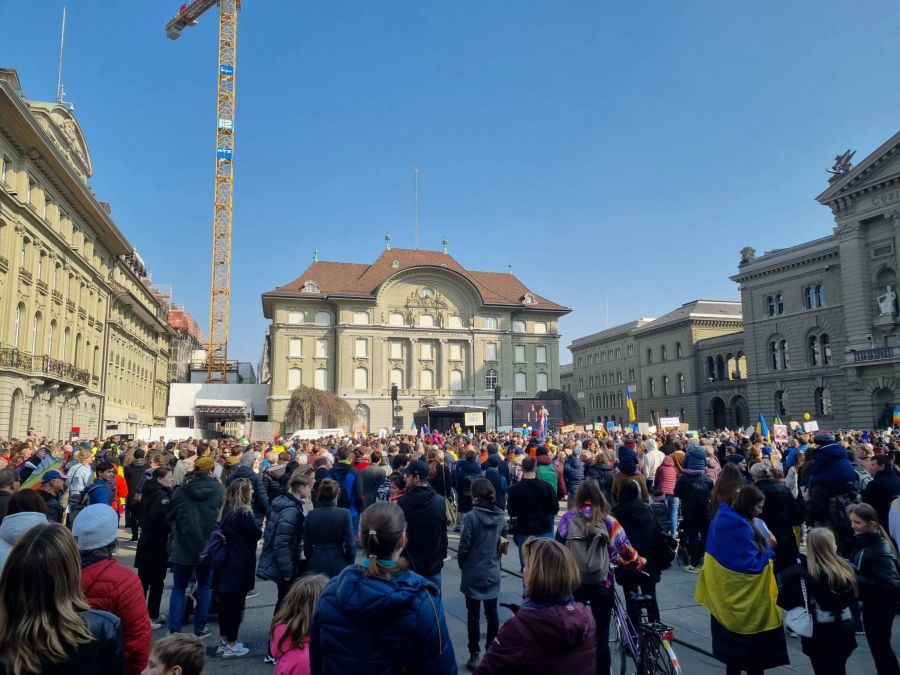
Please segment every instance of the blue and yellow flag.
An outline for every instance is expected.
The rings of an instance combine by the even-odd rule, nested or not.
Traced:
[[[631,386],[626,386],[626,407],[628,411],[628,422],[634,422],[636,418],[635,407],[631,395]]]
[[[773,425],[779,425],[779,426],[783,425],[783,423],[780,418],[777,412],[774,416],[773,421]]]
[[[709,528],[704,562],[695,591],[695,600],[707,609],[724,628],[735,633],[749,635],[779,628],[781,624],[781,613],[776,603],[777,589],[773,571],[771,548],[760,552],[750,521],[736,512],[727,503],[720,506]]]
[[[758,415],[758,419],[756,427],[756,432],[763,438],[767,439],[768,441],[770,437],[768,427],[764,418],[761,412]]]

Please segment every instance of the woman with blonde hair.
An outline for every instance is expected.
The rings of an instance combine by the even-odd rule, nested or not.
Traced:
[[[851,613],[851,605],[855,603],[858,590],[856,574],[847,562],[839,556],[833,532],[826,528],[812,528],[807,535],[807,558],[805,566],[795,566],[783,571],[781,588],[778,595],[778,605],[786,610],[806,606],[813,620],[813,633],[811,637],[801,637],[802,652],[810,658],[815,675],[844,675],[846,671],[846,662],[857,645],[854,634],[854,625]]]
[[[310,671],[308,644],[313,614],[319,598],[328,581],[328,577],[321,575],[307,575],[294,582],[285,596],[281,606],[276,612],[272,622],[269,650],[275,662],[275,675],[307,675]]]
[[[223,563],[216,571],[213,587],[218,590],[219,610],[220,643],[217,651],[224,658],[232,658],[246,655],[250,650],[237,640],[247,594],[254,588],[257,543],[262,533],[254,516],[252,504],[252,490],[250,481],[238,477],[227,488],[218,526],[225,538],[225,555]]]
[[[80,558],[73,535],[60,524],[38,525],[27,531],[12,550],[0,577],[0,673],[11,675],[33,675],[57,673],[106,673],[121,675],[124,671],[121,622],[114,614],[90,609],[80,585]]]
[[[525,592],[523,606],[515,608],[515,615],[504,623],[480,664],[477,673],[487,675],[514,672],[518,675],[556,673],[594,673],[596,669],[596,645],[598,638],[593,615],[585,606],[574,599],[573,593],[581,584],[581,576],[574,557],[566,547],[553,539],[531,537],[522,544]]]

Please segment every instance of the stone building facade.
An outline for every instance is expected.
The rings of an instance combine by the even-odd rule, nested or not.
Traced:
[[[146,285],[131,263],[135,255],[132,247],[111,218],[109,206],[97,200],[87,182],[94,170],[81,128],[67,105],[23,99],[16,71],[0,68],[0,437],[22,437],[30,427],[50,437],[67,437],[71,427],[80,427],[82,436],[121,433],[165,416],[164,392],[159,383],[158,366],[160,353],[167,352],[167,329],[156,320],[158,304],[141,289]],[[109,385],[116,387],[116,399],[107,400]]]
[[[426,405],[470,405],[487,407],[486,423],[494,426],[495,387],[500,386],[499,424],[511,424],[512,398],[532,397],[539,391],[559,387],[559,318],[570,310],[532,292],[510,273],[468,271],[446,252],[393,249],[389,245],[372,264],[314,261],[296,280],[262,295],[264,315],[270,321],[268,343],[268,369],[271,379],[270,420],[282,422],[292,390],[301,385],[329,390],[348,400],[356,408],[358,425],[365,423],[368,429],[411,426],[413,413]],[[397,385],[399,396],[392,421],[391,385]]]

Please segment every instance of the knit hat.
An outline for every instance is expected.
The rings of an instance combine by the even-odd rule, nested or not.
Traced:
[[[618,467],[621,472],[629,474],[637,473],[638,459],[637,454],[635,450],[626,446],[622,446],[619,450],[618,457]]]
[[[695,438],[691,438],[688,442],[687,446],[687,450],[689,451],[693,449],[698,449],[700,448],[700,444],[699,440]]]
[[[84,508],[77,516],[72,528],[72,534],[76,537],[78,550],[87,551],[101,548],[110,544],[116,540],[119,520],[117,512],[106,504],[94,504]]]
[[[688,451],[685,457],[684,465],[686,469],[695,470],[704,470],[706,467],[706,454],[698,447],[694,447]]]
[[[738,454],[732,454],[725,457],[725,463],[731,463],[738,464],[742,462],[746,462],[746,458],[742,455]]]
[[[212,469],[215,465],[215,461],[209,457],[201,457],[194,462],[194,467],[195,471],[202,472],[207,472]]]

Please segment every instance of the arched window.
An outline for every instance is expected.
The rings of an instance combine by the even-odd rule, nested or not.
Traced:
[[[434,376],[433,372],[429,369],[425,369],[420,372],[420,389],[425,390],[432,390],[434,387]]]
[[[725,361],[722,355],[718,355],[716,359],[716,380],[726,380],[726,370]]]
[[[663,395],[666,396],[670,395],[670,381],[668,376],[664,375],[662,377]]]
[[[536,376],[536,391],[547,391],[549,388],[549,378],[547,373],[543,372],[538,372]]]
[[[815,289],[816,299],[816,307],[824,307],[826,303],[825,298],[825,294],[824,285],[820,283],[816,285]]]
[[[483,317],[483,328],[487,330],[497,330],[499,326],[498,319],[495,317]]]
[[[353,323],[356,325],[367,325],[369,322],[369,317],[368,312],[364,311],[353,311]]]
[[[683,373],[678,373],[677,377],[678,385],[678,390],[680,394],[686,394],[686,387],[685,378]]]
[[[308,280],[303,284],[302,288],[302,292],[307,293],[320,293],[319,287],[316,282],[312,281],[313,280]]]
[[[315,313],[314,321],[315,325],[331,325],[331,317],[330,313],[324,311],[320,311]]]
[[[648,348],[646,353],[647,355],[647,361],[648,365],[653,363],[652,350],[651,348]]]
[[[512,321],[512,331],[515,333],[524,333],[526,330],[526,325],[524,321],[518,320]]]
[[[603,372],[602,377],[602,381],[603,385],[609,384],[608,383],[607,374]]]
[[[667,348],[665,345],[661,345],[660,347],[661,361],[666,361],[667,359]]]
[[[775,410],[782,419],[787,415],[786,402],[786,391],[780,390],[775,392],[774,398]]]
[[[40,312],[36,312],[33,318],[30,350],[33,355],[37,355],[39,347],[41,346],[39,334],[42,326],[42,316]]]
[[[47,355],[51,358],[56,358],[53,350],[54,346],[55,332],[56,332],[57,324],[56,320],[52,320],[50,324],[48,329],[47,348]]]
[[[830,343],[830,339],[828,334],[822,334],[820,340],[821,347],[822,351],[822,361],[824,365],[830,364],[832,360],[832,351]]]
[[[304,312],[300,311],[288,311],[288,323],[294,325],[299,325],[304,323],[305,317]]]
[[[707,356],[707,378],[710,382],[715,380],[715,364],[714,360],[712,356]]]
[[[463,374],[462,370],[456,369],[450,370],[450,378],[449,382],[450,386],[450,390],[455,391],[463,391]]]
[[[16,308],[13,339],[13,344],[16,349],[21,349],[22,347],[21,339],[22,335],[22,321],[24,316],[25,308],[24,303],[19,303]]]
[[[319,368],[315,370],[314,379],[314,388],[321,390],[328,390],[328,370],[325,368]]]
[[[815,307],[815,292],[813,287],[810,286],[805,289],[805,303],[807,309],[811,309]]]
[[[290,368],[288,371],[288,383],[287,385],[288,391],[292,391],[302,385],[302,369],[298,368]]]
[[[811,367],[819,364],[821,360],[820,346],[818,337],[815,335],[811,335],[808,339],[809,357]]]
[[[68,355],[68,347],[70,340],[71,332],[70,328],[66,327],[63,332],[62,341],[61,346],[60,344],[59,360],[66,362]]]
[[[368,390],[368,370],[364,367],[357,367],[354,371],[354,389],[361,390]]]
[[[605,392],[602,396],[602,408],[605,409],[609,407],[608,395]]]
[[[781,293],[777,293],[774,298],[775,306],[775,312],[777,315],[781,315],[784,313],[784,309],[783,294]]]
[[[405,326],[405,320],[403,314],[398,312],[391,312],[389,315],[389,325],[394,326]]]
[[[534,334],[547,334],[547,322],[535,321],[534,324]]]
[[[683,356],[683,352],[682,343],[678,342],[676,342],[676,358],[682,358]]]
[[[488,369],[485,374],[485,390],[489,391],[493,391],[497,387],[498,381],[498,374],[496,370],[492,369]]]
[[[769,295],[766,299],[767,312],[770,317],[775,315],[775,301],[773,296]]]
[[[82,337],[80,333],[77,333],[75,339],[73,365],[77,368],[81,368],[82,364]]]
[[[816,411],[817,416],[830,416],[832,413],[832,405],[830,391],[825,387],[820,387],[815,390],[814,395]]]
[[[390,373],[390,384],[395,385],[400,389],[404,389],[404,375],[403,370],[398,368],[393,368]]]
[[[434,317],[429,314],[422,314],[419,318],[418,323],[419,327],[428,328],[434,328]]]
[[[649,379],[648,377],[648,396],[651,397],[655,396],[655,385],[654,380],[651,376]]]
[[[770,359],[770,365],[773,370],[779,370],[781,367],[780,355],[778,349],[778,341],[770,341],[769,345]]]
[[[589,396],[589,408],[594,410],[595,406],[594,399],[594,395],[592,394],[590,395]]]

